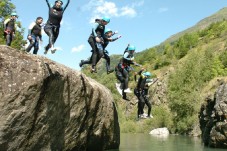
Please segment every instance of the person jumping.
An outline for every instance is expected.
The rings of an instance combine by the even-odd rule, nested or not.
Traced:
[[[67,2],[65,6],[63,6],[63,1],[61,0],[56,0],[54,5],[52,8],[51,5],[49,2],[49,0],[46,0],[47,6],[48,4],[49,12],[49,17],[46,24],[44,28],[45,33],[49,36],[49,42],[47,46],[45,46],[45,50],[44,54],[47,54],[48,51],[51,47],[51,52],[55,54],[56,48],[54,48],[54,44],[56,41],[58,37],[60,28],[60,23],[63,17],[63,14],[67,7],[70,2],[70,0],[67,0]]]
[[[96,69],[96,64],[98,57],[102,56],[103,49],[102,44],[104,44],[104,40],[103,42],[104,36],[105,26],[110,22],[110,18],[105,16],[101,19],[96,19],[95,22],[93,29],[92,27],[92,32],[90,36],[89,37],[88,42],[90,45],[92,49],[92,54],[90,58],[90,59],[83,61],[82,59],[79,65],[81,67],[85,64],[92,64],[91,70],[92,74],[93,72],[97,72]]]
[[[151,104],[148,99],[148,91],[150,84],[151,78],[150,80],[151,74],[150,72],[142,72],[145,70],[143,69],[141,70],[137,73],[134,76],[135,82],[136,80],[136,75],[140,75],[139,79],[138,80],[136,88],[134,90],[134,94],[137,96],[138,100],[138,111],[137,113],[138,119],[141,118],[153,118],[153,116],[151,114]],[[145,105],[146,104],[148,108],[148,113],[149,114],[145,115],[143,110]]]
[[[135,46],[131,45],[128,45],[124,52],[123,58],[120,61],[115,68],[115,74],[117,78],[121,83],[120,88],[122,89],[122,93],[123,99],[128,100],[126,94],[127,93],[132,93],[132,91],[131,91],[129,87],[128,89],[129,73],[130,71],[134,69],[129,65],[141,66],[140,67],[142,66],[138,64],[134,61],[134,53],[136,49]]]

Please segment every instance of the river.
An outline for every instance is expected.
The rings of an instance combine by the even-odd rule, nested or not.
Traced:
[[[121,134],[121,137],[120,146],[119,150],[108,150],[111,151],[227,151],[227,149],[217,149],[205,147],[203,145],[200,138],[194,137],[185,136],[177,135],[171,135],[165,138],[160,138],[152,136],[148,134]]]

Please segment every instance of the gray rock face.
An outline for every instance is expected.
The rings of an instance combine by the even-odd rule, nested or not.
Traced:
[[[111,93],[106,87],[87,77],[81,73],[49,60],[44,57],[25,53],[16,50],[6,46],[0,46],[0,150],[3,151],[66,151],[101,151],[105,149],[115,149],[119,148],[120,140],[120,131],[117,112],[113,100]]]
[[[202,137],[203,141],[206,146],[221,148],[227,148],[227,84],[221,84],[215,94],[214,99],[208,98],[207,98],[206,102],[207,103],[202,105],[199,118],[200,118],[200,128],[202,131]]]

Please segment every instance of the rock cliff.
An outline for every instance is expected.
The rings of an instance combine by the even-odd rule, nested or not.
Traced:
[[[214,96],[214,98],[207,97],[206,102],[206,103],[202,105],[201,110],[199,115],[200,121],[200,128],[202,132],[202,139],[205,145],[211,147],[223,148],[227,148],[227,84],[221,84],[216,92]]]
[[[119,147],[120,141],[120,131],[117,112],[111,93],[107,88],[79,72],[66,67],[44,57],[25,53],[6,46],[0,46],[0,150],[3,151],[61,151],[65,150],[70,151],[101,151],[105,149],[115,149]]]

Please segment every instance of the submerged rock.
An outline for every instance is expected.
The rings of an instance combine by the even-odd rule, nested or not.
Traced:
[[[70,151],[101,151],[105,149],[115,149],[119,148],[120,140],[120,131],[117,112],[111,93],[107,88],[77,71],[71,69],[41,56],[29,54],[11,48],[6,46],[0,46],[0,149],[6,151],[38,151],[42,150],[49,151],[61,151],[65,150]]]
[[[152,136],[165,137],[169,136],[169,130],[165,127],[163,128],[158,128],[151,131],[150,132],[149,134],[154,135]]]

